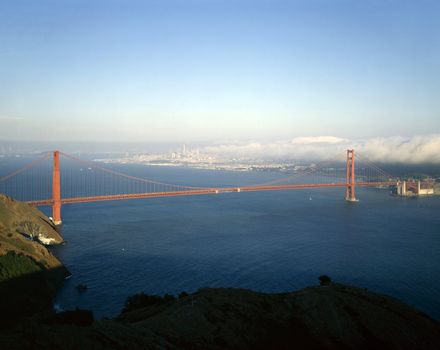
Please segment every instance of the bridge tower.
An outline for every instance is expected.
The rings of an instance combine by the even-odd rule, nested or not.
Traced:
[[[355,152],[352,148],[351,150],[347,150],[346,171],[346,195],[345,199],[348,201],[353,202],[359,201],[356,199],[355,192]]]
[[[53,151],[53,170],[52,193],[52,219],[54,224],[58,226],[62,224],[61,217],[61,201],[60,180],[60,176],[59,155],[59,151]]]

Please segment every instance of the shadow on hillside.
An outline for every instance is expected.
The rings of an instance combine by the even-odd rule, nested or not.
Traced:
[[[69,273],[65,267],[60,267],[52,269],[40,271],[26,274],[0,282],[0,328],[6,328],[13,327],[24,318],[38,314],[43,316],[47,316],[53,314],[52,300],[57,290],[62,284],[65,278]]]

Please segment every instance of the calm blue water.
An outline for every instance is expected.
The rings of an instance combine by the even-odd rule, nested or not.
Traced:
[[[410,199],[391,196],[386,190],[358,189],[359,203],[345,203],[343,189],[321,189],[250,193],[231,193],[218,195],[151,199],[79,204],[63,206],[63,222],[62,233],[67,243],[52,250],[71,271],[72,276],[58,294],[55,303],[65,309],[77,307],[93,309],[96,317],[113,316],[119,313],[127,296],[141,291],[152,294],[191,292],[203,287],[238,287],[267,292],[283,292],[318,284],[318,275],[326,274],[338,282],[353,284],[395,297],[416,307],[440,321],[440,197]],[[280,177],[280,174],[251,172],[244,173],[209,171],[179,168],[162,168],[135,166],[120,166],[114,168],[128,173],[168,182],[205,186],[218,185],[239,185],[262,182]],[[89,290],[80,294],[74,287],[80,283],[88,284]]]

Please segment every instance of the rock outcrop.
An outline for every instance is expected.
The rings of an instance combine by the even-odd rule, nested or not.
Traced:
[[[8,231],[11,233],[18,233],[26,237],[39,242],[45,245],[58,244],[63,243],[63,239],[59,233],[56,230],[49,218],[36,208],[20,201],[17,201],[5,195],[0,194],[0,228],[4,231]]]

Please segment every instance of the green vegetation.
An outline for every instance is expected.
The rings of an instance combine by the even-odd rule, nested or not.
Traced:
[[[49,324],[58,324],[82,326],[83,327],[92,325],[94,320],[93,313],[89,310],[83,310],[76,308],[76,310],[65,311],[63,312],[57,313],[53,315],[46,319],[44,323]]]
[[[68,274],[66,268],[45,247],[34,239],[41,237],[54,243],[62,243],[62,238],[50,223],[49,219],[35,208],[0,194],[0,311],[0,327],[11,327],[22,321],[24,317],[29,317],[37,314],[53,312],[52,301],[56,291]]]
[[[24,239],[26,238],[17,237],[17,236],[13,234],[9,235],[10,234],[7,235],[8,239],[5,239],[5,237],[0,237],[0,241],[4,241],[8,243],[9,244],[11,249],[20,253],[24,253],[28,255],[34,256],[34,254],[37,259],[37,252],[35,248],[32,244],[30,244],[31,241]]]
[[[175,300],[174,296],[166,294],[162,297],[155,295],[148,295],[143,293],[139,293],[128,297],[123,308],[122,313],[126,313],[134,310],[155,305],[161,305]]]
[[[41,228],[42,227],[30,220],[21,220],[23,221],[13,223],[15,227],[16,225],[16,231],[19,233],[32,238],[38,237],[38,235],[42,233]]]
[[[182,299],[188,296],[189,294],[187,292],[183,291],[179,294],[178,298],[181,299]]]
[[[321,275],[318,279],[319,279],[320,283],[321,286],[325,286],[330,284],[331,282],[331,278],[329,276],[325,275]]]
[[[1,282],[15,278],[25,275],[41,272],[42,270],[41,266],[29,257],[13,252],[8,252],[6,255],[0,256],[0,282]]]
[[[9,232],[14,236],[23,235],[31,237],[38,237],[40,236],[45,239],[50,239],[52,244],[58,244],[63,242],[62,238],[56,230],[48,218],[36,208],[22,202],[16,201],[9,197],[2,194],[0,194],[0,236],[7,236]]]
[[[221,288],[200,290],[180,299],[169,296],[151,296],[141,293],[127,299],[125,311],[117,319],[94,321],[91,311],[80,310],[70,311],[45,317],[39,321],[30,321],[12,330],[0,332],[0,348],[11,349],[25,349],[29,348],[48,349],[183,349],[191,350],[214,349],[381,349],[437,349],[440,342],[440,324],[417,311],[391,298],[369,292],[363,289],[332,283],[324,287],[316,286],[294,292],[277,294],[256,293],[248,290]]]

